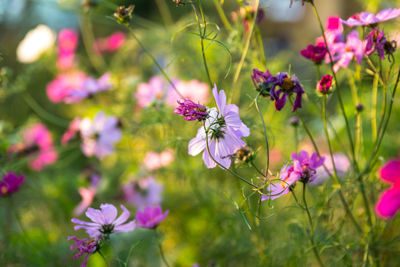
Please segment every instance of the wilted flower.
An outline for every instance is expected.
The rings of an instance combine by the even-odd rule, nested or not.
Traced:
[[[76,259],[80,257],[85,254],[86,254],[84,259],[81,265],[81,267],[86,267],[87,265],[87,261],[89,256],[97,251],[99,247],[98,241],[95,239],[79,239],[74,236],[70,236],[72,237],[68,237],[68,240],[72,240],[71,239],[75,241],[75,244],[74,244],[70,246],[70,250],[74,250],[75,249],[78,251],[76,255],[74,255],[74,259]]]
[[[45,166],[54,163],[57,159],[58,155],[53,146],[52,138],[50,133],[46,127],[42,124],[35,124],[26,130],[23,135],[24,139],[23,143],[18,144],[14,145],[9,148],[9,153],[16,153],[20,156],[27,156],[29,160],[29,166],[34,170],[38,171],[42,170]]]
[[[386,38],[383,30],[379,30],[378,28],[374,28],[367,36],[365,41],[364,42],[365,47],[364,47],[366,55],[370,55],[376,51],[377,51],[379,56],[382,60],[385,59],[385,53],[389,55],[389,56],[392,55],[397,45],[395,41],[390,42]],[[389,60],[390,62],[390,57]]]
[[[377,214],[386,219],[394,217],[400,208],[400,159],[395,160],[391,160],[382,167],[380,171],[380,178],[385,182],[387,182],[393,186],[382,193],[377,204],[375,208]]]
[[[145,168],[152,171],[152,170],[156,170],[162,167],[165,167],[169,165],[174,159],[174,151],[171,149],[166,149],[160,153],[154,152],[153,151],[147,152],[145,156],[143,161]]]
[[[118,127],[119,121],[116,117],[110,116],[106,116],[104,112],[100,111],[102,112],[97,113],[94,119],[86,118],[82,119],[80,126],[80,130],[82,139],[82,143],[81,148],[83,152],[86,156],[95,156],[101,159],[108,155],[112,154],[114,151],[114,144],[118,142],[121,138],[121,131]]]
[[[2,176],[2,180],[0,182],[0,196],[4,196],[9,195],[19,190],[20,186],[24,183],[25,179],[25,175],[18,175],[12,172],[8,172]]]
[[[79,189],[79,194],[81,195],[82,199],[78,206],[74,209],[73,213],[76,217],[77,216],[81,215],[84,211],[88,209],[92,203],[95,196],[97,192],[98,187],[100,183],[100,176],[96,174],[91,175],[91,179],[89,188],[81,187]]]
[[[117,11],[114,13],[114,17],[115,17],[118,23],[128,25],[128,27],[132,18],[132,14],[135,6],[133,5],[129,5],[128,7],[122,6],[118,7]]]
[[[148,206],[142,211],[138,211],[135,218],[137,222],[139,227],[146,228],[154,229],[155,228],[166,218],[169,212],[169,210],[165,211],[165,213],[162,213],[162,210],[160,206],[156,206],[154,207]]]
[[[111,204],[100,204],[100,210],[89,208],[88,209],[85,214],[93,222],[87,222],[74,218],[70,222],[77,224],[74,228],[76,230],[85,229],[89,236],[93,238],[97,238],[100,236],[107,236],[113,233],[124,232],[129,232],[134,230],[136,226],[135,220],[125,223],[130,217],[130,212],[123,205],[119,205],[123,211],[121,215],[117,219],[117,214],[118,212],[115,206]]]
[[[121,48],[124,44],[126,40],[126,35],[122,32],[118,31],[107,37],[97,39],[93,45],[94,47],[94,51],[97,53],[102,54],[106,53],[113,52]]]
[[[352,16],[347,20],[341,20],[343,23],[349,26],[362,26],[373,25],[393,19],[399,16],[400,14],[400,9],[385,9],[381,11],[376,15],[372,13],[367,12],[363,12],[356,14]]]
[[[78,45],[78,33],[76,30],[72,29],[64,29],[59,33],[58,38],[58,50],[57,67],[62,70],[67,70],[73,67],[75,63],[75,51]]]
[[[226,168],[229,168],[231,161],[231,156],[236,150],[245,145],[245,143],[240,138],[249,136],[250,132],[249,128],[242,122],[239,116],[239,109],[235,104],[226,105],[226,96],[224,90],[218,91],[216,85],[213,89],[213,93],[218,109],[214,108],[208,109],[209,116],[205,122],[205,129],[203,127],[198,130],[196,137],[189,142],[189,155],[195,156],[196,155],[203,151],[203,160],[208,168],[214,168],[217,164],[214,162],[216,161]],[[208,137],[208,141],[206,141],[206,136]]]
[[[312,61],[317,64],[319,64],[324,60],[327,53],[327,51],[324,43],[319,43],[316,45],[308,45],[306,49],[300,51],[300,54],[307,59],[311,60]]]
[[[79,132],[80,128],[81,119],[79,118],[75,118],[74,120],[70,122],[68,129],[63,135],[61,141],[62,145],[64,145],[64,146],[71,140],[75,138],[77,132]]]
[[[122,188],[124,195],[125,200],[129,203],[135,206],[138,210],[142,210],[147,206],[152,206],[160,204],[162,199],[163,185],[155,180],[152,176],[144,178],[138,180],[134,180],[123,186]]]
[[[323,183],[330,177],[328,173],[333,174],[333,166],[331,158],[329,155],[325,155],[325,160],[324,165],[317,168],[317,173],[316,173],[314,181],[313,181],[308,184],[315,186],[319,185]],[[333,156],[338,178],[344,177],[348,171],[350,167],[350,162],[347,157],[343,154],[339,153],[335,153]],[[325,170],[324,166],[328,169],[329,173]]]
[[[328,93],[332,85],[332,81],[333,77],[331,75],[327,74],[325,74],[317,84],[317,90],[323,94]]]
[[[206,119],[208,115],[207,108],[201,104],[197,104],[192,101],[188,99],[184,99],[180,101],[178,101],[179,106],[174,110],[174,113],[184,117],[184,120],[191,121],[195,120],[202,121]]]
[[[19,44],[17,48],[17,58],[20,62],[25,63],[30,63],[34,62],[46,51],[51,47],[52,47],[55,42],[56,36],[54,32],[48,27],[44,25],[38,25],[37,27],[27,33],[23,40]]]

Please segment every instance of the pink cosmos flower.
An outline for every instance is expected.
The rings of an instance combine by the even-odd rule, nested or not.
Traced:
[[[146,153],[145,157],[143,162],[146,169],[151,170],[151,171],[159,169],[159,168],[168,166],[174,159],[174,152],[172,149],[168,149],[161,152],[162,153],[158,153],[151,151]]]
[[[94,51],[97,53],[102,54],[115,51],[118,50],[125,44],[126,38],[125,34],[122,32],[118,31],[107,37],[97,39],[94,44]]]
[[[76,230],[85,229],[89,236],[93,238],[97,238],[103,235],[107,236],[113,233],[124,232],[129,232],[135,230],[136,224],[134,220],[127,223],[125,223],[130,216],[130,212],[126,208],[125,206],[121,205],[120,206],[123,211],[121,215],[117,219],[117,209],[114,205],[110,204],[100,204],[100,210],[89,208],[88,209],[85,214],[93,222],[87,222],[74,218],[70,222],[77,224],[74,228]]]
[[[196,80],[192,80],[187,82],[183,81],[175,81],[175,85],[180,94],[186,99],[188,99],[195,103],[199,103],[206,104],[209,102],[209,86],[205,83],[200,82]],[[181,98],[172,87],[168,90],[167,100],[167,104],[172,107],[178,107],[177,101],[181,100]]]
[[[333,77],[331,75],[327,74],[325,74],[317,84],[317,90],[322,93],[328,93],[331,87],[332,83],[332,81]]]
[[[152,206],[160,204],[162,200],[163,185],[155,180],[151,175],[150,177],[144,178],[138,180],[134,180],[123,186],[122,188],[124,195],[124,199],[129,203],[135,206],[138,210],[142,210],[147,206]]]
[[[75,51],[77,47],[78,43],[78,34],[76,30],[70,29],[65,29],[61,31],[60,32],[58,38],[58,52],[57,67],[61,70],[67,70],[73,67],[75,62]]]
[[[104,112],[100,112],[96,114],[95,119],[85,118],[81,120],[80,126],[80,130],[82,139],[82,143],[81,148],[83,152],[86,156],[95,156],[101,159],[108,155],[112,154],[114,151],[114,144],[118,142],[121,138],[121,131],[118,127],[119,121],[116,117],[110,116],[106,116]]]
[[[90,98],[92,96],[100,92],[107,91],[112,88],[111,80],[111,76],[108,72],[104,74],[97,80],[92,77],[90,77],[84,80],[84,82],[81,87],[72,89],[66,96],[64,100],[67,103],[76,103],[86,98]]]
[[[162,213],[162,210],[160,206],[156,206],[154,207],[148,206],[142,211],[138,211],[135,217],[139,227],[146,228],[154,229],[155,228],[166,218],[169,212],[169,210],[165,211],[165,213]]]
[[[382,167],[380,171],[380,177],[383,181],[388,183],[392,185],[392,187],[383,192],[380,197],[378,202],[375,207],[376,213],[384,219],[388,219],[394,217],[400,208],[400,159],[395,160],[391,160]]]
[[[344,154],[340,153],[335,153],[333,156],[338,177],[343,178],[347,173],[350,168],[350,162],[349,160]],[[326,171],[324,167],[325,166],[321,166],[317,168],[317,173],[316,173],[314,181],[310,182],[309,184],[315,186],[323,184],[330,176],[329,175]],[[325,155],[325,160],[324,164],[330,173],[333,174],[333,166],[332,161],[330,155]]]
[[[74,240],[75,242],[76,243],[70,246],[70,250],[76,249],[78,254],[74,255],[74,259],[76,259],[80,257],[85,254],[86,254],[84,259],[81,265],[81,267],[86,267],[88,258],[91,254],[95,253],[99,247],[98,241],[95,239],[79,239],[74,236],[70,236],[72,237],[68,237],[68,240]]]
[[[9,148],[9,153],[16,153],[22,156],[28,156],[29,161],[29,165],[33,170],[38,171],[42,170],[45,166],[50,165],[56,161],[58,156],[53,146],[52,139],[51,135],[47,128],[42,124],[35,124],[26,130],[23,135],[24,142],[19,144],[14,145]]]
[[[162,77],[155,76],[150,79],[149,83],[140,83],[137,88],[137,91],[133,94],[137,101],[137,106],[140,108],[144,108],[149,106],[155,103],[164,103],[168,95],[168,93],[171,89],[169,85],[164,82]],[[175,103],[172,105],[176,105],[176,101]]]
[[[0,196],[3,196],[10,195],[15,192],[19,190],[20,186],[24,183],[25,179],[25,175],[18,175],[12,172],[9,172],[4,175],[3,176],[1,181],[0,182]]]
[[[347,39],[346,43],[336,44],[331,51],[332,54],[335,55],[334,61],[336,61],[333,68],[336,73],[340,68],[347,68],[350,63],[354,58],[357,64],[361,64],[362,59],[364,54],[364,46],[363,42],[359,39],[358,32],[354,30],[347,35]]]
[[[61,141],[62,145],[65,146],[71,140],[75,138],[77,132],[79,132],[80,128],[81,119],[79,118],[75,118],[69,125],[68,129],[63,135]]]
[[[235,152],[238,149],[245,146],[245,142],[240,138],[249,136],[250,132],[249,128],[242,122],[239,116],[239,109],[235,104],[226,105],[226,95],[224,90],[218,91],[216,85],[213,89],[213,93],[217,106],[217,108],[208,109],[209,116],[205,122],[205,130],[202,126],[198,131],[196,137],[191,140],[188,145],[189,155],[195,156],[196,155],[203,151],[203,160],[208,168],[213,168],[217,165],[214,160],[226,168],[229,168],[231,161],[231,157]],[[210,154],[208,154],[206,137],[208,137],[208,146]]]
[[[76,217],[77,216],[81,215],[84,211],[88,209],[92,203],[95,196],[97,192],[98,187],[100,183],[100,177],[96,174],[91,175],[91,180],[89,188],[79,187],[79,192],[82,198],[82,200],[76,208],[74,209],[73,213]]]
[[[57,103],[64,101],[71,92],[75,90],[80,90],[83,86],[84,83],[87,78],[86,73],[78,71],[74,71],[72,72],[58,74],[54,80],[47,84],[46,92],[50,101]]]
[[[352,16],[346,20],[341,20],[342,22],[343,23],[349,26],[364,26],[376,24],[390,20],[395,18],[399,16],[400,14],[400,9],[385,9],[381,11],[376,15],[372,13],[367,12],[363,12],[356,14]]]
[[[267,193],[262,196],[262,201],[269,199],[274,199],[286,194],[290,192],[290,187],[298,181],[300,181],[303,183],[310,183],[314,181],[316,177],[317,168],[323,165],[325,158],[323,157],[318,157],[318,154],[314,152],[310,157],[307,151],[300,151],[299,154],[292,153],[291,157],[293,164],[287,164],[281,169],[279,178],[280,182],[276,183],[272,183],[267,186]]]

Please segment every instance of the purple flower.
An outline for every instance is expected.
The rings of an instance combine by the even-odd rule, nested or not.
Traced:
[[[216,161],[226,168],[229,168],[231,161],[231,157],[235,152],[238,149],[245,145],[245,142],[240,138],[249,136],[250,132],[249,128],[242,122],[239,116],[239,109],[235,104],[226,105],[226,96],[224,90],[218,91],[216,85],[213,89],[213,94],[218,108],[211,108],[207,110],[209,115],[205,122],[205,129],[203,127],[198,130],[196,137],[191,140],[188,145],[189,155],[195,156],[196,155],[203,151],[203,160],[208,168],[214,168],[217,164],[214,162]],[[205,140],[207,135],[208,141]],[[207,148],[207,142],[209,147]]]
[[[135,181],[133,181],[123,186],[122,190],[123,190],[125,200],[129,203],[134,205],[138,210],[142,210],[147,206],[151,206],[160,204],[162,199],[163,185],[155,180],[152,176]]]
[[[20,186],[24,183],[25,179],[24,175],[18,175],[12,172],[9,172],[4,175],[3,176],[1,181],[0,182],[0,196],[2,196],[9,195],[19,190]]]
[[[68,240],[72,240],[71,239],[75,241],[75,244],[71,245],[70,250],[74,250],[75,249],[78,251],[76,255],[74,255],[74,259],[80,258],[83,254],[87,254],[86,255],[81,265],[81,267],[86,267],[88,258],[90,255],[96,252],[99,246],[97,240],[95,239],[79,239],[74,236],[70,236],[72,237],[68,237]]]
[[[319,43],[316,45],[308,45],[306,49],[300,51],[300,54],[307,59],[311,60],[312,61],[317,64],[320,64],[324,59],[327,53],[327,51],[324,43]]]
[[[315,170],[319,167],[323,165],[325,158],[323,157],[319,157],[317,153],[314,152],[310,157],[307,151],[300,151],[300,154],[292,153],[291,158],[294,164],[287,164],[281,169],[279,178],[280,182],[278,183],[272,183],[267,186],[267,193],[262,196],[262,201],[269,199],[274,199],[286,194],[290,192],[290,186],[294,185],[299,180],[304,183],[310,183],[315,180],[317,171]]]
[[[183,99],[185,100],[177,101],[179,105],[174,111],[174,113],[184,117],[184,120],[191,121],[195,120],[202,121],[206,119],[208,115],[206,107],[200,104],[195,103],[189,99]]]
[[[385,58],[385,53],[390,56],[392,55],[396,47],[396,45],[395,41],[390,42],[386,39],[383,29],[382,31],[377,28],[374,28],[367,36],[364,42],[364,52],[366,55],[370,55],[376,51],[378,51],[379,58],[380,57],[383,61]],[[389,56],[389,60],[390,62],[390,58]]]
[[[386,9],[381,11],[376,15],[372,13],[367,12],[363,12],[356,14],[352,16],[347,20],[341,20],[343,23],[349,26],[364,26],[377,24],[385,21],[393,19],[399,16],[400,14],[400,9]]]
[[[110,81],[111,77],[109,72],[108,74],[108,72],[104,74],[97,80],[92,77],[87,78],[83,83],[82,87],[77,89],[74,89],[69,92],[65,98],[65,102],[68,103],[76,103],[86,98],[89,98],[94,95],[100,92],[107,91],[112,87],[112,85]]]
[[[343,154],[339,153],[335,153],[333,156],[338,177],[340,178],[345,176],[350,167],[350,162],[347,157]],[[321,166],[317,168],[317,172],[315,176],[315,179],[311,182],[308,184],[315,186],[319,185],[323,183],[330,177],[326,170],[325,170],[324,166]],[[333,166],[331,158],[328,154],[325,157],[325,161],[324,163],[329,172],[329,173],[333,174]]]
[[[72,223],[79,224],[74,227],[74,230],[85,229],[89,236],[93,238],[98,238],[99,236],[106,235],[106,236],[112,233],[125,232],[129,232],[135,230],[136,224],[134,220],[127,223],[125,223],[130,216],[130,212],[122,205],[120,206],[123,211],[121,215],[117,219],[117,214],[118,212],[115,206],[111,204],[100,204],[100,210],[89,208],[85,213],[88,218],[92,220],[92,222],[87,222],[74,218],[70,221],[74,222]]]
[[[332,83],[332,81],[333,77],[331,75],[327,74],[325,74],[317,84],[317,90],[322,93],[328,93],[331,87]]]
[[[154,229],[155,228],[165,219],[169,212],[169,210],[165,211],[165,213],[162,213],[162,210],[160,206],[156,206],[154,207],[148,206],[142,211],[138,211],[136,215],[136,219],[139,227],[146,228]]]
[[[86,156],[95,156],[101,159],[108,155],[112,154],[114,151],[114,144],[118,142],[121,138],[121,131],[118,127],[119,121],[116,117],[110,116],[107,117],[104,112],[98,112],[93,121],[91,119],[87,118],[82,119],[80,126],[80,130],[82,139],[82,143],[81,148],[83,152]]]
[[[354,30],[347,35],[347,39],[346,43],[336,43],[336,45],[332,47],[331,53],[336,56],[332,60],[336,61],[334,65],[334,71],[337,72],[341,68],[347,68],[351,61],[355,58],[357,63],[360,64],[362,60],[364,53],[364,46],[363,42],[359,39],[358,32]]]

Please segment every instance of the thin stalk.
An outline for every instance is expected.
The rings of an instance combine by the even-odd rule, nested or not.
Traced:
[[[173,20],[168,6],[165,1],[166,0],[156,0],[156,3],[160,13],[162,19],[164,24],[165,25],[167,26],[172,24],[173,22]]]
[[[291,194],[292,192],[293,198],[294,198],[297,205],[304,210],[305,210],[305,207],[299,202],[294,190],[290,189]]]
[[[378,73],[376,73],[374,77],[372,91],[372,96],[371,94],[372,99],[371,118],[371,123],[372,139],[375,140],[376,140],[377,136],[377,108],[378,88]]]
[[[160,236],[159,232],[156,229],[155,231],[157,239],[159,252],[163,262],[165,265],[165,266],[169,267],[170,266],[167,261],[163,251],[162,245],[160,239],[161,239]]]
[[[263,125],[264,137],[266,145],[267,154],[266,163],[266,169],[265,173],[268,174],[269,170],[269,165],[270,161],[269,160],[270,156],[269,145],[267,133],[265,122],[263,116],[263,115],[260,110],[258,104],[258,100],[259,94],[258,94],[254,101],[256,109],[259,115]]]
[[[307,215],[310,228],[310,240],[314,254],[319,264],[319,265],[323,267],[324,265],[320,256],[319,251],[316,246],[314,240],[314,230],[312,218],[310,213],[306,199],[306,183],[303,183],[303,196],[304,210],[305,210]]]
[[[213,0],[214,4],[222,22],[228,31],[231,31],[232,29],[232,27],[229,21],[226,16],[222,7],[219,0]]]

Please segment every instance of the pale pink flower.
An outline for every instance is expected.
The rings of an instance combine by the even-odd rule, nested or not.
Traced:
[[[57,103],[64,101],[69,94],[74,90],[78,90],[83,87],[84,82],[86,81],[87,77],[85,73],[80,71],[75,71],[71,72],[58,74],[54,80],[47,84],[46,92],[50,101]]]
[[[133,94],[137,101],[137,106],[140,108],[144,108],[150,106],[151,104],[164,103],[168,96],[169,91],[171,90],[171,86],[164,82],[163,78],[159,76],[153,76],[148,83],[140,83],[137,88],[137,91]]]
[[[129,203],[135,206],[138,210],[142,210],[147,206],[152,206],[160,204],[162,200],[163,185],[155,180],[151,175],[150,177],[143,178],[138,180],[134,180],[123,186],[122,189],[124,196],[125,200]]]
[[[352,16],[347,20],[341,20],[343,23],[349,26],[363,26],[372,25],[387,21],[395,18],[399,16],[400,16],[400,9],[385,9],[376,14],[376,15],[372,13],[367,12],[363,12],[356,14]]]
[[[109,52],[113,52],[120,49],[125,43],[126,39],[125,33],[118,31],[107,37],[96,39],[95,43],[94,44],[94,49],[97,53],[101,54]]]
[[[165,213],[162,213],[162,210],[160,206],[156,206],[154,207],[148,206],[142,211],[138,211],[135,218],[136,218],[139,227],[146,228],[155,229],[167,216],[169,212],[169,210],[165,211]]]
[[[79,189],[79,194],[81,195],[82,199],[82,200],[74,210],[73,213],[76,217],[80,215],[86,210],[90,207],[97,192],[98,187],[100,183],[100,177],[96,174],[91,175],[91,180],[89,188],[81,187]]]
[[[208,84],[200,82],[196,80],[192,80],[187,82],[183,81],[178,81],[175,83],[177,91],[184,97],[182,98],[188,99],[196,103],[207,104],[209,101],[209,94],[210,90]],[[167,98],[167,102],[169,106],[173,107],[177,107],[178,105],[177,101],[182,99],[172,87],[170,90]]]
[[[58,52],[57,67],[62,70],[67,70],[73,67],[75,63],[75,51],[77,47],[78,43],[78,34],[76,30],[70,29],[65,29],[61,31],[60,32],[58,38]]]
[[[174,151],[170,149],[167,149],[160,153],[155,152],[151,151],[146,153],[143,163],[147,170],[156,170],[162,167],[168,166],[174,159]]]
[[[79,133],[81,120],[80,118],[75,118],[69,125],[68,129],[63,135],[61,141],[62,145],[65,146],[70,140],[74,139],[77,133],[78,131]]]

